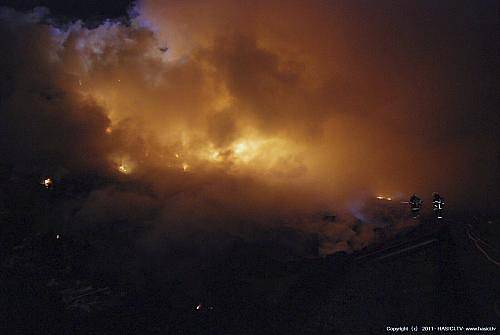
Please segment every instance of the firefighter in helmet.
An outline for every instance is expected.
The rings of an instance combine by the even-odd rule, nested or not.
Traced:
[[[415,194],[413,194],[408,202],[410,206],[413,218],[415,219],[419,216],[420,210],[423,204],[423,201]]]
[[[438,219],[442,219],[443,217],[444,202],[444,198],[440,196],[437,192],[434,192],[432,196],[433,196],[432,205],[433,203],[433,210],[435,214]]]

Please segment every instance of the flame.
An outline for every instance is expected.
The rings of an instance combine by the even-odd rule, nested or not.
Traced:
[[[243,139],[234,143],[232,150],[236,160],[244,163],[248,163],[255,159],[259,156],[265,160],[269,160],[271,155],[270,152],[264,152],[262,149],[263,146],[267,141],[256,139]]]
[[[223,145],[216,145],[201,135],[183,131],[182,134],[168,134],[158,146],[146,145],[142,152],[130,152],[124,151],[108,156],[117,171],[123,174],[133,174],[139,164],[144,167],[155,166],[161,169],[178,169],[184,172],[197,171],[201,172],[213,169],[221,169],[231,174],[252,174],[256,171],[264,178],[276,176],[282,178],[294,173],[297,177],[297,172],[305,161],[296,155],[301,154],[304,148],[282,138],[273,137],[267,138],[256,133],[249,132],[233,141]]]
[[[197,155],[196,155],[198,159],[205,161],[208,161],[213,163],[216,162],[221,162],[224,160],[224,156],[222,155],[221,151],[217,149],[211,144],[210,145],[209,143],[208,148],[203,148],[201,151],[200,149]]]
[[[41,181],[41,185],[42,185],[46,188],[48,189],[49,188],[53,185],[53,182],[51,178],[46,178]]]
[[[111,134],[113,130],[111,127],[107,127],[105,130],[106,134]]]
[[[127,174],[129,173],[129,171],[125,165],[123,164],[121,164],[120,166],[119,164],[118,171],[122,173]]]
[[[130,164],[123,162],[118,166],[118,171],[121,173],[126,174],[130,174],[132,171],[132,166]]]
[[[298,171],[297,166],[308,163],[299,158],[304,148],[282,138],[268,138],[252,134],[246,136],[242,136],[223,146],[219,146],[196,135],[183,132],[181,143],[175,141],[170,144],[167,138],[167,145],[179,145],[179,151],[174,151],[170,153],[172,160],[167,160],[163,163],[165,167],[179,167],[185,172],[213,167],[219,167],[232,174],[251,174],[258,170],[260,176],[269,175],[279,175],[284,176],[290,171]]]
[[[211,160],[216,161],[221,161],[222,159],[222,158],[219,151],[214,151],[210,153],[210,156]]]
[[[123,174],[128,174],[132,173],[135,169],[136,168],[136,164],[128,155],[122,156],[124,155],[114,155],[116,156],[111,156],[110,159],[113,164],[117,170],[119,172]]]
[[[239,143],[235,145],[234,149],[234,153],[237,155],[241,155],[245,153],[248,149],[248,145],[247,144],[243,142],[244,143]]]

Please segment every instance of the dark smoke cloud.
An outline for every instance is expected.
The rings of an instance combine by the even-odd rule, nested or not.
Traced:
[[[103,158],[107,150],[107,141],[103,131],[110,122],[102,107],[93,100],[64,87],[68,74],[61,71],[57,63],[53,61],[54,52],[50,26],[37,24],[37,12],[30,15],[25,15],[4,9],[1,16],[2,22],[0,28],[2,56],[0,65],[2,74],[1,89],[1,121],[0,130],[2,134],[0,149],[4,164],[23,170],[35,168],[41,171],[58,168],[94,170],[103,168],[106,164]]]

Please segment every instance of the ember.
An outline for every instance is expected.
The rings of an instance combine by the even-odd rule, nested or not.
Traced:
[[[53,186],[53,182],[51,178],[46,178],[41,181],[41,185],[42,185],[46,188],[48,189],[52,187]]]

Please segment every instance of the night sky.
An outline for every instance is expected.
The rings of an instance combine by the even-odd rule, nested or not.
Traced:
[[[132,2],[133,1],[116,0],[118,1],[79,1],[75,0],[63,1],[56,1],[50,0],[46,1],[32,0],[23,0],[19,1],[13,0],[1,0],[0,5],[17,9],[23,11],[31,10],[36,7],[48,7],[53,15],[64,17],[68,19],[78,19],[87,20],[95,18],[106,19],[115,19],[120,17],[124,17],[128,15],[128,9]]]

